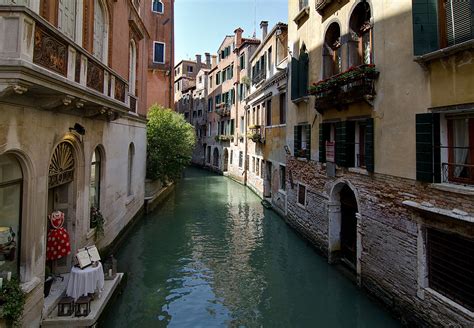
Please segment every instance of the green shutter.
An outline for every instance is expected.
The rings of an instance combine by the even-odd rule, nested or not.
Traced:
[[[297,126],[294,126],[294,156],[297,157],[298,157],[299,150],[301,149],[301,135],[300,130],[301,132],[301,126]]]
[[[298,61],[296,58],[292,58],[291,61],[291,100],[293,101],[299,98],[298,85]]]
[[[306,157],[309,161],[311,158],[311,125],[309,124],[305,126],[306,140]]]
[[[413,30],[414,54],[417,55],[422,55],[436,50],[439,48],[438,27],[438,0],[413,0],[412,10]]]
[[[300,98],[308,95],[308,68],[309,58],[308,54],[305,52],[301,54],[300,54],[298,70],[299,70],[298,74],[299,88],[298,86],[299,91],[299,95],[298,98]]]
[[[346,123],[345,121],[343,122],[337,122],[336,124],[335,149],[335,160],[337,165],[344,167],[346,167]]]
[[[235,104],[235,90],[233,89],[231,89],[231,103],[234,104]]]
[[[325,146],[326,142],[330,140],[331,125],[330,123],[322,123],[320,124],[319,125],[319,161],[323,163],[326,162],[326,150]]]
[[[231,119],[230,124],[231,124],[230,127],[230,134],[233,135],[234,133],[234,119]]]
[[[369,172],[374,172],[374,119],[369,117],[366,121],[365,136],[365,158],[366,170]]]
[[[355,165],[355,121],[346,121],[346,159],[345,157],[346,163],[346,167],[354,167]]]
[[[425,113],[416,115],[416,176],[417,180],[425,182],[440,182],[441,178],[440,149],[440,117],[438,113]]]

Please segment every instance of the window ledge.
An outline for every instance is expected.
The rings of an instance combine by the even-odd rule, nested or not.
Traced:
[[[418,63],[423,66],[427,65],[430,62],[434,60],[453,55],[461,51],[470,49],[474,48],[474,40],[470,40],[465,42],[444,48],[422,55],[414,57],[414,61]]]
[[[474,319],[474,312],[471,311],[467,309],[461,305],[452,300],[436,291],[430,288],[425,288],[424,291],[432,296],[432,297],[437,299],[437,301],[455,309],[461,312],[465,315],[469,317]]]
[[[299,11],[299,12],[295,17],[293,20],[296,24],[300,25],[300,22],[305,18],[309,16],[310,8],[311,7],[307,6],[303,8]]]
[[[471,223],[474,223],[474,216],[472,216],[467,213],[457,209],[449,210],[436,207],[433,204],[425,202],[419,203],[410,200],[406,200],[402,202],[403,205],[414,209],[421,212],[434,214],[439,215],[453,219]]]
[[[29,294],[32,291],[39,285],[41,284],[41,279],[37,277],[33,277],[32,279],[26,282],[21,283],[20,286],[22,290],[25,294]]]
[[[450,192],[457,193],[459,194],[473,196],[474,194],[474,186],[462,185],[453,184],[447,183],[437,183],[435,184],[431,184],[430,186],[435,189]]]
[[[368,176],[369,174],[367,170],[363,168],[357,167],[350,167],[352,168],[348,168],[348,171],[352,173],[358,173],[356,174],[366,175]]]
[[[308,94],[307,96],[304,96],[294,99],[291,100],[293,103],[298,104],[302,102],[307,103],[308,103],[309,99],[309,98]]]

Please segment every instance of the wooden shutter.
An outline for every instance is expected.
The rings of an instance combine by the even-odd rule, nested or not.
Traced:
[[[299,98],[303,97],[308,95],[308,69],[309,57],[307,53],[303,52],[304,53],[300,54],[298,71],[299,69],[298,75],[299,85],[298,90],[299,88]]]
[[[346,124],[345,120],[344,122],[337,122],[336,124],[335,149],[335,161],[337,165],[344,167],[346,167]]]
[[[441,178],[440,149],[439,150],[440,140],[440,117],[438,113],[424,113],[416,115],[416,176],[417,180],[427,182],[440,182]]]
[[[346,153],[346,157],[345,159],[346,163],[346,167],[354,167],[355,165],[355,128],[356,122],[354,121],[346,121],[346,150],[345,148]]]
[[[365,158],[366,170],[369,172],[374,172],[374,119],[369,117],[366,121],[365,134]]]
[[[291,61],[291,100],[293,101],[299,98],[298,85],[298,61],[296,58],[292,58]]]
[[[326,142],[330,140],[330,135],[331,127],[330,123],[323,123],[319,124],[319,161],[323,163],[326,162],[326,150],[325,146]]]
[[[444,0],[444,8],[446,23],[446,35],[447,45],[449,46],[467,41],[473,38],[474,34],[473,23],[473,18],[474,2],[471,0]]]
[[[308,124],[305,126],[305,130],[304,132],[306,135],[306,152],[305,157],[309,160],[311,157],[311,126],[312,125]]]
[[[294,126],[294,156],[297,157],[298,157],[299,150],[301,149],[301,126],[297,125],[298,126]]]
[[[233,135],[234,133],[234,119],[231,119],[230,124],[230,134]]]
[[[58,17],[58,28],[66,35],[72,39],[76,38],[75,37],[76,13],[76,0],[59,0]]]
[[[422,55],[436,50],[439,48],[438,27],[438,0],[413,0],[413,9],[412,13],[413,19],[413,31],[414,53],[416,55]]]

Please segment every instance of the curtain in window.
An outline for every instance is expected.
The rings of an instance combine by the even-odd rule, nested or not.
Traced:
[[[465,167],[461,166],[467,163],[469,151],[469,138],[468,119],[459,119],[452,121],[453,133],[453,151],[455,164],[461,164],[461,165],[454,168],[454,177],[460,177],[462,172]]]

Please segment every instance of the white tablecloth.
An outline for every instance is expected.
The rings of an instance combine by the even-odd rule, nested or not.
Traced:
[[[71,297],[77,300],[81,296],[87,296],[88,293],[95,293],[96,291],[100,292],[104,286],[104,274],[102,265],[99,261],[98,267],[94,267],[90,266],[82,270],[77,267],[73,267],[71,271],[66,291],[66,295]]]

